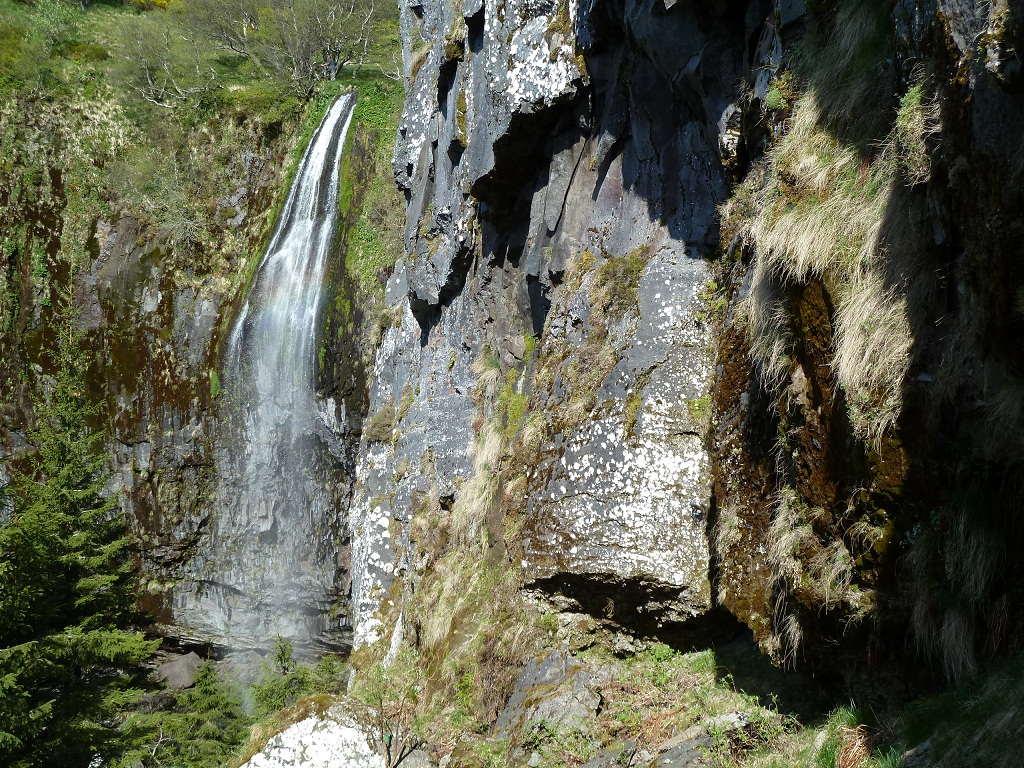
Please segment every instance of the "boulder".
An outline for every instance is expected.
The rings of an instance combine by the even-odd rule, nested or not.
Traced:
[[[634,740],[627,739],[615,742],[600,752],[580,768],[616,768],[626,765],[630,765],[636,751],[636,744]]]
[[[561,730],[580,725],[592,719],[600,707],[602,697],[598,690],[600,676],[565,651],[559,650],[531,661],[519,676],[511,697],[495,724],[495,738],[513,738],[542,723],[548,727]]]
[[[365,732],[347,715],[336,709],[331,709],[323,716],[313,715],[290,726],[270,739],[261,751],[244,764],[243,768],[292,768],[297,765],[306,768],[334,768],[341,765],[351,768],[386,768],[385,759],[373,749]],[[416,768],[427,764],[417,763]]]
[[[203,662],[202,658],[193,652],[184,655],[172,657],[159,665],[154,675],[157,680],[164,682],[168,688],[179,690],[189,688],[194,684],[196,672]]]

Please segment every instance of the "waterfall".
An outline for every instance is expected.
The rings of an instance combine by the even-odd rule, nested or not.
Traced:
[[[317,414],[313,377],[323,272],[335,233],[340,165],[355,96],[342,96],[332,104],[305,151],[275,230],[225,348],[222,444],[218,460],[217,496],[209,524],[209,542],[195,571],[196,582],[177,591],[174,618],[202,639],[238,648],[267,647],[278,635],[291,640],[299,647],[337,642],[340,621],[329,614],[339,594],[339,548],[344,528],[334,494],[338,467],[326,448],[331,437]]]

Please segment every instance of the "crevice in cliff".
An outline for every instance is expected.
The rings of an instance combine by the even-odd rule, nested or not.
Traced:
[[[686,588],[662,584],[635,577],[627,577],[617,573],[562,573],[527,583],[525,589],[529,592],[536,592],[562,612],[584,613],[594,618],[598,623],[623,630],[640,638],[654,638],[678,649],[706,648],[735,636],[741,630],[738,621],[725,610],[715,608],[695,616],[684,608],[692,599],[686,596]]]

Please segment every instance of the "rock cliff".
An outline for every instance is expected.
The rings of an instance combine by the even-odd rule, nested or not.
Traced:
[[[917,652],[955,678],[1024,639],[1019,589],[1020,505],[1024,280],[1020,261],[1024,11],[1017,0],[978,7],[955,0],[842,0],[837,2],[676,0],[401,0],[406,96],[391,167],[405,203],[401,257],[384,285],[364,287],[347,269],[361,191],[352,191],[329,280],[317,372],[319,418],[336,438],[331,494],[346,527],[310,544],[336,553],[337,618],[354,643],[430,648],[434,660],[479,651],[499,677],[487,716],[495,719],[515,681],[496,630],[512,602],[553,618],[558,641],[579,648],[603,635],[622,653],[655,638],[680,646],[705,643],[744,624],[773,659],[855,678],[898,668]],[[5,270],[0,347],[4,459],[18,460],[32,391],[45,389],[48,274],[74,264],[74,300],[99,354],[93,379],[110,412],[113,480],[142,536],[150,602],[165,632],[188,642],[222,642],[174,613],[174,599],[202,580],[195,563],[211,558],[211,501],[224,434],[219,427],[221,344],[273,222],[297,125],[225,120],[201,148],[222,153],[223,176],[209,182],[208,238],[198,242],[188,221],[160,230],[144,214],[90,192],[134,141],[119,110],[84,101],[65,111],[32,99],[0,110],[2,135],[22,151],[1,171]],[[360,185],[374,175],[364,136],[357,131],[346,183]]]
[[[376,356],[369,412],[383,415],[360,453],[353,517],[353,599],[360,641],[372,640],[404,620],[420,638],[435,631],[414,606],[425,599],[458,613],[451,590],[432,584],[439,557],[479,537],[485,565],[505,562],[527,594],[575,626],[680,641],[711,637],[726,611],[744,623],[774,659],[870,679],[915,649],[955,678],[987,652],[1015,647],[1021,639],[1010,547],[1016,546],[1018,374],[1019,277],[1011,255],[1020,225],[1020,8],[1001,3],[984,12],[952,2],[743,3],[403,3],[401,14],[409,91],[393,161],[407,204],[405,252],[386,289],[394,320]]]

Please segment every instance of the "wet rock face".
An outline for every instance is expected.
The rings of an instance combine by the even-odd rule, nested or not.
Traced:
[[[400,6],[409,88],[394,158],[395,177],[407,198],[406,256],[388,286],[388,299],[401,322],[387,333],[374,373],[370,412],[396,408],[392,441],[367,443],[361,455],[353,519],[353,551],[370,553],[363,574],[354,555],[354,591],[363,627],[379,605],[393,601],[393,580],[417,561],[406,531],[410,502],[432,495],[448,509],[473,471],[469,451],[474,437],[473,361],[491,360],[525,405],[521,423],[501,425],[507,443],[536,442],[515,467],[527,477],[526,490],[510,503],[524,534],[509,545],[531,589],[572,611],[584,610],[646,633],[691,622],[711,609],[707,523],[711,493],[708,458],[702,443],[710,375],[709,331],[703,320],[700,295],[709,275],[704,260],[717,245],[716,207],[728,192],[720,148],[727,142],[736,84],[765,52],[756,45],[773,6],[755,1],[738,9],[715,3],[509,2],[408,2]]]
[[[188,263],[187,250],[163,239],[130,215],[94,223],[87,248],[92,259],[76,279],[75,296],[81,319],[99,353],[94,385],[108,406],[111,428],[112,489],[120,493],[121,503],[140,535],[146,587],[144,601],[166,634],[188,641],[217,642],[219,637],[198,630],[173,609],[175,591],[203,589],[199,563],[208,562],[214,547],[210,537],[221,432],[219,409],[222,400],[219,349],[238,298],[239,279],[252,259],[258,259],[282,176],[286,139],[270,139],[258,124],[243,128],[245,149],[226,169],[229,193],[217,201],[211,219],[221,237],[209,263],[219,263],[223,269],[196,274]]]
[[[96,228],[100,254],[82,280],[79,295],[86,308],[82,316],[104,339],[103,377],[112,414],[113,480],[121,494],[123,506],[142,532],[147,576],[151,579],[148,603],[161,621],[170,622],[168,583],[186,575],[184,567],[191,553],[200,543],[209,520],[208,502],[213,480],[214,421],[208,372],[215,366],[211,352],[222,299],[210,285],[176,290],[161,261],[167,252],[147,237],[138,223],[129,217],[110,225],[103,222]]]

